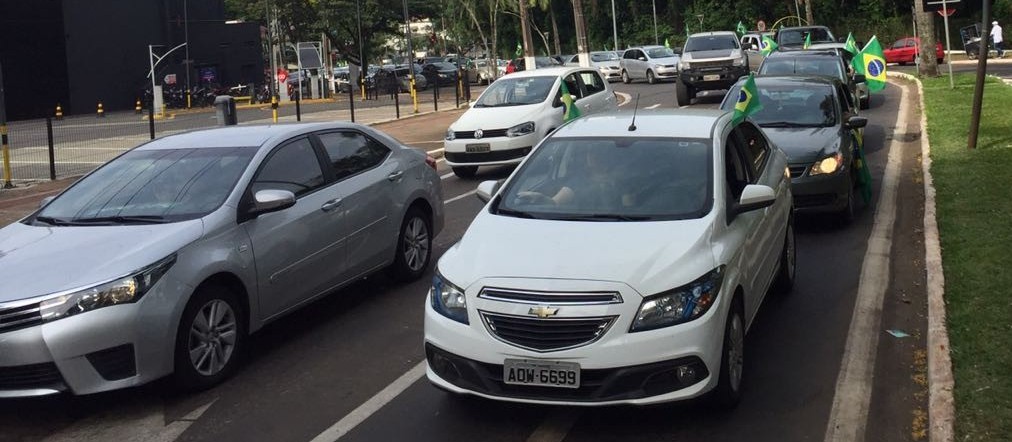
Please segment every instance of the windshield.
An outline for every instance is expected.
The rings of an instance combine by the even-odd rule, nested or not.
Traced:
[[[558,77],[552,76],[545,76],[512,78],[508,76],[496,81],[480,96],[474,107],[491,107],[525,105],[540,103],[547,99]]]
[[[605,52],[594,52],[590,54],[591,61],[596,62],[602,62],[607,61],[620,60],[617,54],[610,51]]]
[[[115,159],[78,182],[40,211],[36,219],[55,225],[105,220],[113,223],[146,222],[168,222],[199,218],[217,209],[232,191],[257,149],[245,147],[177,149],[169,150],[133,150]]]
[[[712,186],[711,145],[708,139],[601,137],[551,138],[535,150],[503,191],[492,211],[501,215],[543,219],[601,221],[643,221],[699,218],[709,212],[712,202]]]
[[[762,127],[831,127],[837,124],[837,113],[833,90],[829,84],[803,84],[773,85],[757,84],[760,100],[763,107],[749,118]],[[737,97],[740,89],[740,83],[731,88],[720,107],[724,110],[734,110],[735,101],[726,98]]]
[[[835,40],[831,33],[826,29],[822,28],[811,28],[809,29],[788,29],[779,31],[777,39],[779,45],[803,45],[805,40],[806,36],[810,34],[810,43],[833,43]]]
[[[846,81],[845,73],[839,60],[834,57],[768,57],[759,68],[759,75],[789,75],[793,74],[806,75],[817,75],[828,76]]]
[[[434,62],[436,63],[431,63],[431,64],[435,69],[440,70],[456,70],[456,66],[453,64],[446,62]]]
[[[663,47],[658,48],[651,48],[646,51],[650,58],[658,58],[673,57],[675,54],[671,49]]]
[[[739,48],[739,44],[737,38],[731,35],[712,35],[708,36],[696,36],[689,38],[684,47],[683,52],[693,52],[719,50],[730,50]]]

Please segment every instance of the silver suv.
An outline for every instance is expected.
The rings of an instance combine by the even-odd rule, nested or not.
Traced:
[[[748,58],[742,49],[737,36],[733,31],[693,33],[686,42],[678,67],[679,73],[676,88],[677,102],[679,106],[687,106],[698,92],[704,90],[726,90],[736,83],[739,78],[748,74],[749,70]]]
[[[661,79],[673,79],[677,78],[680,57],[669,48],[662,46],[643,46],[629,48],[624,52],[620,61],[621,76],[623,83],[627,84],[636,79],[644,79],[652,85]]]

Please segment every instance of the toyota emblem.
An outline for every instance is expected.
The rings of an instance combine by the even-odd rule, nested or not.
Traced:
[[[479,129],[477,130],[474,132],[475,139],[481,139],[483,136],[483,130]]]

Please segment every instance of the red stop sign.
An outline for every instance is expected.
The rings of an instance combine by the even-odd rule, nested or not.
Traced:
[[[277,77],[279,82],[284,82],[287,80],[288,74],[286,70],[279,68],[277,72]]]

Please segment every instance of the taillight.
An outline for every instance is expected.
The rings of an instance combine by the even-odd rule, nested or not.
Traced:
[[[433,170],[437,170],[436,160],[432,155],[427,153],[425,161],[427,165],[433,169]]]

